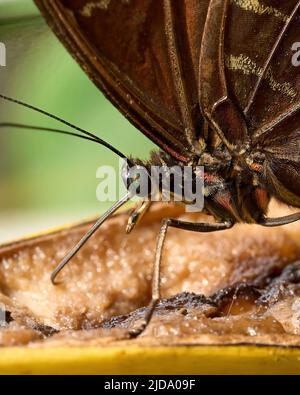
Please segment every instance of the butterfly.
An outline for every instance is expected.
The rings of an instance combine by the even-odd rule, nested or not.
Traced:
[[[158,237],[153,270],[152,298],[142,323],[130,331],[132,336],[138,336],[146,327],[160,298],[160,271],[162,252],[168,228],[172,227],[195,232],[211,232],[229,229],[238,222],[253,223],[269,227],[287,224],[300,219],[300,212],[275,219],[266,217],[270,198],[294,207],[300,207],[300,94],[298,69],[293,62],[294,49],[300,32],[300,1],[294,0],[163,0],[35,0],[50,27],[92,80],[112,103],[143,133],[160,147],[160,151],[153,154],[146,163],[126,156],[99,138],[79,128],[77,133],[104,145],[129,162],[121,172],[126,186],[133,182],[129,169],[136,164],[143,164],[148,171],[153,164],[187,166],[195,173],[197,166],[204,166],[204,211],[214,217],[215,222],[197,223],[168,218],[163,219]],[[84,237],[62,261],[52,275],[52,281],[89,238],[109,216],[132,197],[129,192],[101,217]],[[126,231],[130,232],[152,203],[144,195],[137,209],[130,216]],[[179,187],[173,182],[169,188]],[[160,184],[160,193],[165,192]]]

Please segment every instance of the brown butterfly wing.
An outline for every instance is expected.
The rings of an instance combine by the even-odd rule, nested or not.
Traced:
[[[188,127],[195,136],[201,129],[202,117],[199,109],[197,87],[199,56],[202,33],[209,1],[188,0],[184,2],[180,0],[101,0],[93,2],[85,0],[35,0],[37,4],[53,29],[82,67],[96,84],[122,113],[138,128],[163,149],[178,159],[187,160],[190,155],[190,145],[185,132]],[[174,60],[174,51],[181,56]],[[186,108],[182,109],[182,103],[185,99]],[[169,19],[165,19],[169,8]],[[184,84],[183,88],[177,84]]]
[[[253,41],[257,45],[249,46],[248,53],[239,52],[237,45],[231,52],[234,56],[228,64],[233,68],[239,69],[246,79],[247,70],[249,71],[248,81],[257,75],[252,84],[247,83],[250,89],[248,98],[243,102],[243,108],[248,122],[253,143],[266,155],[265,168],[265,175],[270,191],[281,200],[294,206],[300,206],[300,129],[299,125],[300,119],[300,76],[300,69],[294,66],[292,61],[293,55],[293,44],[299,40],[300,26],[300,2],[296,0],[289,0],[284,2],[272,1],[265,2],[264,8],[252,10]],[[263,74],[263,79],[256,78]]]
[[[221,135],[231,148],[241,146],[247,142],[254,150],[259,149],[266,155],[265,168],[265,177],[268,181],[270,190],[280,199],[289,204],[300,206],[300,86],[300,69],[292,65],[293,44],[299,41],[300,25],[300,2],[296,0],[243,1],[239,0],[211,0],[203,36],[200,64],[200,86],[199,93],[200,103],[205,115],[220,128]],[[241,113],[247,126],[238,118]]]

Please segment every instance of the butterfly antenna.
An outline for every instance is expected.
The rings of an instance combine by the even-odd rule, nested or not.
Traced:
[[[122,198],[113,205],[104,215],[99,218],[83,237],[69,252],[63,259],[51,274],[51,280],[54,285],[58,284],[56,281],[57,276],[76,254],[89,239],[99,228],[114,212],[128,201],[131,197],[129,193]]]
[[[20,129],[30,130],[45,131],[50,132],[67,135],[74,136],[83,139],[95,142],[102,145],[98,140],[90,137],[73,132],[58,129],[29,125],[15,123],[3,122],[5,123],[0,123],[0,128],[8,128],[8,127]]]
[[[110,144],[103,140],[97,136],[71,123],[59,117],[48,112],[38,108],[34,106],[19,100],[0,94],[0,98],[9,102],[11,102],[32,110],[39,113],[44,115],[61,123],[77,131],[78,131],[91,138],[98,141],[99,143],[100,144],[104,146],[116,154],[120,157],[126,160],[130,163],[129,159],[121,152]]]

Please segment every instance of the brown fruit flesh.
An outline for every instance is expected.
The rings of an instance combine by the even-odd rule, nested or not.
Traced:
[[[79,344],[111,344],[126,336],[126,320],[116,325],[110,325],[110,318],[128,313],[149,303],[151,288],[151,273],[156,239],[162,218],[170,216],[194,217],[197,221],[206,221],[210,219],[201,214],[186,214],[178,207],[156,204],[129,236],[124,233],[128,214],[124,213],[112,217],[80,252],[59,277],[60,285],[54,287],[50,281],[50,273],[59,261],[88,228],[90,224],[82,224],[71,228],[6,245],[0,249],[0,301],[9,313],[10,324],[0,331],[0,344],[5,345],[33,343],[41,345],[41,338],[46,345]],[[196,343],[232,343],[243,342],[293,344],[300,344],[299,331],[297,327],[297,306],[298,284],[286,284],[292,287],[286,294],[267,304],[256,304],[259,297],[250,290],[240,291],[236,283],[248,283],[266,293],[266,285],[271,278],[278,277],[285,266],[294,264],[300,256],[299,226],[295,225],[273,229],[266,229],[253,225],[237,225],[233,229],[213,234],[202,234],[170,229],[163,255],[162,282],[162,294],[165,299],[185,291],[203,294],[206,298],[214,297],[195,304],[191,307],[188,303],[192,295],[183,295],[180,303],[173,306],[173,298],[169,302],[169,307],[162,305],[145,333],[136,342]],[[131,314],[133,322],[141,317],[140,311]],[[220,291],[231,286],[232,290],[225,297]]]

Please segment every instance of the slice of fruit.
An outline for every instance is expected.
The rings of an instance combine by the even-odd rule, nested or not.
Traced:
[[[35,343],[44,343],[49,346],[71,344],[113,344],[126,341],[127,329],[142,317],[143,307],[149,302],[151,289],[151,274],[156,238],[162,217],[179,216],[205,222],[210,219],[201,214],[186,214],[178,207],[157,204],[130,235],[124,234],[128,213],[119,214],[111,218],[70,263],[60,276],[60,285],[54,286],[50,281],[51,272],[60,260],[89,227],[87,223],[2,246],[0,250],[0,302],[8,318],[7,323],[0,332],[1,345]],[[163,256],[162,279],[162,294],[165,299],[159,305],[151,323],[143,335],[138,339],[129,342],[158,344],[162,341],[172,344],[192,343],[207,344],[249,343],[280,344],[300,344],[297,326],[299,316],[298,287],[300,246],[298,242],[299,226],[284,227],[271,230],[252,225],[239,225],[230,230],[208,235],[170,229]]]

